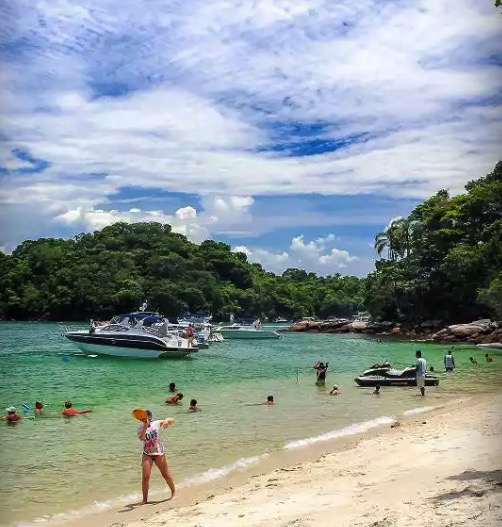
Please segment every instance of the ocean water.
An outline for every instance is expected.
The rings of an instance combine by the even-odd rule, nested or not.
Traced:
[[[417,413],[456,398],[500,389],[502,378],[502,355],[496,355],[493,363],[484,362],[485,350],[455,345],[457,369],[454,374],[439,373],[441,380],[438,388],[429,388],[425,399],[419,396],[416,388],[383,388],[381,397],[371,397],[371,389],[357,388],[353,378],[377,361],[390,360],[396,368],[413,365],[415,349],[422,349],[427,362],[441,373],[443,356],[449,346],[391,340],[381,343],[361,336],[286,333],[277,341],[226,341],[199,352],[198,356],[186,359],[147,361],[82,356],[72,344],[61,337],[61,326],[48,323],[0,323],[0,402],[3,408],[43,400],[46,404],[44,417],[24,421],[14,426],[0,425],[1,454],[0,505],[2,525],[24,525],[68,517],[133,499],[140,491],[140,444],[136,437],[138,423],[129,414],[136,407],[149,407],[157,418],[176,417],[176,424],[163,433],[170,465],[176,481],[184,485],[222,477],[230,472],[251,464],[273,451],[303,448],[310,444],[365,431],[371,427],[389,423],[394,416]],[[313,365],[317,360],[330,361],[326,389],[316,387]],[[71,399],[77,409],[92,408],[92,413],[65,420],[59,414],[66,399]],[[169,407],[164,403],[171,380],[185,395],[183,406]],[[164,481],[154,472],[151,483],[152,494],[165,492]],[[195,414],[187,413],[190,398],[198,399],[201,411]],[[330,385],[337,382],[343,393],[338,397],[328,397]],[[258,405],[271,393],[277,402],[273,408]],[[480,364],[473,367],[468,360],[472,354]]]

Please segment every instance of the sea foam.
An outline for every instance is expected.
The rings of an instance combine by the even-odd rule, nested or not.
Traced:
[[[315,443],[327,441],[338,438],[366,432],[371,429],[385,424],[389,424],[395,422],[395,418],[386,416],[382,416],[375,419],[353,424],[346,427],[328,432],[320,435],[298,440],[291,441],[285,444],[284,449],[292,449],[304,447]]]
[[[419,414],[431,411],[437,408],[436,406],[423,406],[425,407],[420,407],[408,410],[404,412],[403,413],[404,416]]]

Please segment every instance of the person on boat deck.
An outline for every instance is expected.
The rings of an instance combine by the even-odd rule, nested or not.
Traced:
[[[188,340],[188,347],[193,347],[193,343],[195,336],[195,331],[194,327],[192,323],[190,323],[186,329],[185,333]]]
[[[493,362],[493,357],[488,354],[485,354],[486,361],[489,362]]]
[[[74,408],[73,409],[72,402],[68,400],[64,402],[65,409],[60,413],[64,416],[69,417],[92,412],[92,410],[90,409],[83,410],[81,411]]]
[[[190,401],[190,405],[188,410],[191,412],[196,412],[198,411],[197,400],[193,399]]]
[[[10,407],[6,408],[7,415],[3,416],[2,420],[7,422],[8,423],[15,423],[24,418],[17,413],[17,409],[13,406]]]
[[[41,416],[42,412],[44,406],[44,403],[40,401],[36,401],[35,406],[35,415]]]
[[[174,382],[171,382],[168,387],[170,393],[175,393],[177,392],[176,385]]]
[[[416,357],[417,360],[416,365],[416,379],[417,387],[419,387],[421,395],[424,396],[425,394],[425,377],[427,369],[427,365],[425,360],[422,356],[421,350],[416,350]]]
[[[270,396],[267,396],[267,400],[263,404],[267,406],[271,406],[274,405],[274,397],[272,395],[268,395]]]
[[[470,360],[471,364],[476,365],[478,365],[478,362],[473,357],[469,357],[469,362]]]
[[[341,392],[338,386],[338,385],[335,384],[329,393],[329,395],[333,395],[336,396],[341,395]]]
[[[143,424],[139,426],[137,436],[143,445],[142,456],[142,493],[143,499],[142,504],[148,504],[149,483],[151,474],[152,466],[156,465],[171,491],[171,499],[175,494],[175,485],[169,470],[165,453],[164,445],[160,437],[160,428],[166,428],[174,423],[174,418],[169,418],[162,420],[153,420],[153,416],[151,410],[146,410],[147,417],[143,420]]]
[[[454,356],[453,358],[452,352],[450,349],[445,356],[444,359],[444,364],[446,372],[450,372],[454,371],[455,365]]]
[[[373,395],[380,395],[380,385],[377,384],[375,387],[374,392],[373,390]]]
[[[329,363],[324,364],[323,362],[317,362],[313,367],[316,371],[316,385],[321,386],[325,385],[326,375]]]
[[[183,393],[177,393],[174,395],[170,396],[166,399],[166,403],[170,405],[175,405],[180,404],[182,399],[184,398]]]

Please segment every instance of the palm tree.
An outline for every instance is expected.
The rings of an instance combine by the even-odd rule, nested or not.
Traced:
[[[375,242],[374,246],[379,257],[387,247],[387,258],[393,261],[408,256],[411,252],[414,231],[416,227],[416,223],[406,218],[396,218],[390,222],[384,231],[377,234],[375,238]]]

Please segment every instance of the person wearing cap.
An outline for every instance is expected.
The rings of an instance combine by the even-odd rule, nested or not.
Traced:
[[[329,393],[329,395],[333,395],[337,396],[341,394],[341,390],[340,392],[338,385],[335,384]]]
[[[6,408],[7,415],[3,416],[2,419],[8,423],[15,423],[24,418],[18,414],[16,408],[13,406]]]
[[[163,420],[153,420],[153,416],[151,410],[146,410],[147,417],[143,420],[143,424],[138,427],[138,439],[143,443],[142,460],[142,491],[143,499],[142,504],[148,504],[149,483],[153,464],[156,465],[171,491],[171,499],[175,494],[175,485],[172,477],[170,473],[166,458],[164,445],[160,437],[160,432],[161,428],[166,428],[174,423],[174,418],[167,418]]]
[[[72,402],[68,400],[64,402],[65,409],[60,413],[64,416],[68,417],[75,416],[80,414],[84,414],[92,412],[92,410],[90,409],[83,410],[81,411],[74,408],[73,409]]]

